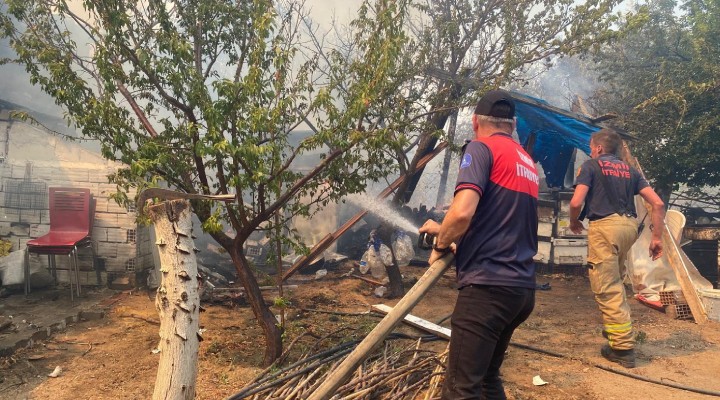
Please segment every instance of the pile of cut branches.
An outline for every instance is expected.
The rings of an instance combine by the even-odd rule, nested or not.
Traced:
[[[339,388],[332,399],[438,399],[447,355],[447,350],[440,354],[433,351],[421,349],[422,337],[408,342],[407,336],[394,334],[385,341],[384,346],[369,357],[355,372],[350,381]],[[360,342],[356,340],[343,343],[330,349],[311,355],[306,355],[296,362],[282,369],[270,368],[261,373],[254,381],[229,399],[233,400],[244,399],[258,400],[263,399],[298,399],[307,398],[328,376],[356,346]]]

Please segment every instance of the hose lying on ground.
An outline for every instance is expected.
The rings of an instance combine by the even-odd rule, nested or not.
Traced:
[[[292,379],[308,373],[343,357],[350,353],[360,340],[353,340],[304,358],[286,367],[271,373],[269,368],[258,376],[254,381],[237,393],[227,398],[226,400],[237,400],[247,398],[286,383],[292,386]],[[602,365],[582,358],[571,356],[520,343],[510,342],[511,346],[522,349],[535,352],[558,358],[563,358],[576,361],[613,373],[646,382],[677,389],[711,396],[720,397],[720,392],[696,388],[688,386],[659,380]],[[424,342],[441,339],[433,335],[418,336],[403,334],[397,332],[389,335],[387,339],[409,339]],[[426,379],[422,379],[406,390],[413,389],[417,386],[423,385]],[[310,392],[317,388],[318,381],[309,388]],[[302,382],[306,384],[312,377],[307,378]],[[448,319],[452,315],[449,315],[438,322]],[[430,375],[442,374],[436,371]],[[320,381],[325,377],[319,377]],[[327,336],[319,340],[324,340]],[[428,375],[428,379],[433,377]],[[401,394],[405,394],[405,389]]]
[[[691,387],[672,383],[668,383],[655,379],[636,374],[631,373],[602,365],[587,360],[569,356],[535,347],[514,342],[509,345],[519,348],[540,353],[559,358],[566,358],[576,360],[581,362],[606,371],[647,382],[697,393],[720,397],[720,392],[701,389]],[[452,316],[452,314],[448,314],[437,322],[437,324],[441,324]]]
[[[564,355],[565,354],[558,353],[527,345],[511,342],[510,345],[514,347],[537,352],[547,355],[559,358],[565,358],[575,360],[609,372],[636,379],[647,382],[669,387],[712,396],[720,397],[720,392],[696,388],[678,384],[665,382],[655,379],[609,367],[583,359]]]

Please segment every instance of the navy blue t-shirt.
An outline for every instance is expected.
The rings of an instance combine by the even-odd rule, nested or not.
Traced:
[[[537,202],[539,187],[539,179],[533,160],[511,136],[501,133],[468,143],[461,161],[455,193],[464,190],[474,190],[480,194],[481,198],[467,232],[459,242],[456,257],[457,274],[459,287],[475,284],[535,288],[535,265],[533,259],[537,251]]]
[[[604,154],[595,159],[587,160],[581,166],[576,177],[576,184],[582,184],[590,187],[585,202],[587,206],[587,219],[592,220],[597,220],[618,212],[610,201],[609,196],[617,198],[618,206],[634,217],[637,217],[634,201],[634,195],[649,185],[639,172],[612,154]],[[599,175],[600,170],[606,176],[608,186],[613,193],[607,194]],[[594,167],[591,163],[597,163],[601,168]]]

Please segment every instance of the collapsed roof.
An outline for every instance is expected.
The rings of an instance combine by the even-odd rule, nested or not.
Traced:
[[[552,106],[543,100],[524,95],[516,92],[510,92],[516,103],[517,131],[520,142],[528,151],[535,161],[540,163],[544,171],[548,187],[562,187],[569,164],[574,160],[573,154],[577,148],[589,155],[590,136],[603,128],[597,123],[608,117],[595,119]],[[618,131],[624,139],[635,139],[624,132]]]

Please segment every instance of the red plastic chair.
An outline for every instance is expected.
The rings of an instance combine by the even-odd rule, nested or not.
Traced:
[[[91,238],[95,209],[95,199],[93,199],[89,189],[50,187],[49,195],[50,231],[45,235],[27,242],[25,270],[25,290],[26,294],[30,292],[29,272],[29,253],[44,254],[48,255],[48,268],[57,282],[57,267],[55,261],[55,255],[68,255],[69,262],[71,296],[73,300],[73,271],[77,295],[80,296],[79,268],[77,252],[79,247],[91,247],[94,268],[94,253]]]

